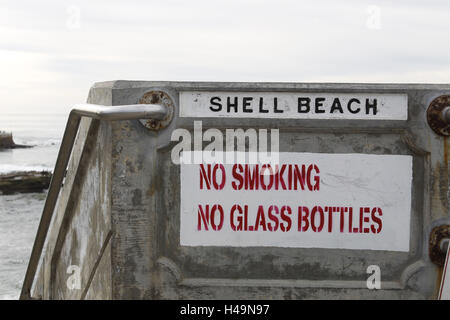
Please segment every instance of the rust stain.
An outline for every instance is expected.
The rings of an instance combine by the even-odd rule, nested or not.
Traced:
[[[430,234],[429,245],[429,252],[430,260],[439,267],[441,267],[445,264],[446,252],[443,251],[440,246],[442,240],[450,237],[450,225],[441,225],[433,228]]]
[[[174,111],[174,104],[172,100],[169,95],[164,92],[160,91],[148,91],[143,95],[139,101],[140,104],[158,104],[166,106],[168,110],[167,116],[162,120],[151,119],[143,120],[139,121],[148,129],[155,131],[162,129],[168,126],[171,121],[173,117]]]
[[[153,196],[156,190],[155,186],[153,183],[148,190],[147,193],[147,195],[151,197],[152,196]]]
[[[448,146],[449,148],[448,143],[447,136],[445,136],[444,139],[444,160],[448,167]]]
[[[436,300],[439,296],[440,287],[443,274],[443,267],[438,267],[437,274],[436,283],[435,285],[434,296]]]
[[[427,110],[427,120],[430,127],[433,131],[439,135],[446,136],[450,135],[450,124],[447,124],[442,117],[442,111],[445,107],[450,106],[450,95],[443,95],[434,99],[430,104]]]

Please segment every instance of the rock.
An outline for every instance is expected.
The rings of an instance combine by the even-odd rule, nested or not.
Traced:
[[[12,133],[0,132],[0,148],[12,148],[15,144],[12,138]]]
[[[52,176],[51,172],[44,171],[40,172],[34,171],[28,172],[14,172],[6,174],[0,174],[0,192],[4,194],[4,195],[18,193],[24,193],[41,192],[49,187],[50,181]]]
[[[0,131],[0,150],[3,149],[25,148],[29,148],[33,146],[21,145],[14,143],[12,135],[12,133],[8,133],[6,132]]]

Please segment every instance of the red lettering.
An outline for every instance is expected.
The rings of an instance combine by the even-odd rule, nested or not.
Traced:
[[[289,231],[292,225],[292,221],[290,217],[290,216],[292,213],[292,211],[290,207],[288,206],[284,206],[281,208],[281,212],[280,216],[283,221],[280,224],[280,228],[282,232],[286,232]],[[287,225],[284,224],[286,223]]]
[[[258,165],[255,165],[253,169],[253,174],[250,173],[250,170],[248,165],[245,165],[245,189],[248,190],[258,190],[259,167]]]
[[[266,224],[265,219],[263,206],[259,205],[258,208],[256,220],[255,226],[254,230],[257,231],[260,225],[263,229],[263,231],[266,231]]]
[[[352,233],[352,229],[353,221],[352,222],[353,214],[353,208],[351,207],[349,207],[349,221],[348,225],[349,229],[348,228],[349,233]]]
[[[222,229],[224,218],[224,214],[223,209],[221,205],[214,205],[212,208],[211,214],[210,217],[210,223],[212,227],[213,230],[218,231]],[[217,209],[219,212],[219,222],[220,223],[216,224],[215,220],[215,216]]]
[[[344,220],[345,216],[344,213],[348,211],[348,208],[346,207],[341,207],[340,210],[340,232],[343,233],[344,231]]]
[[[307,231],[309,227],[309,219],[308,221],[309,214],[309,210],[307,207],[299,206],[298,209],[298,231],[303,232]],[[304,211],[304,216],[303,214]],[[303,224],[304,222],[304,226]]]
[[[232,188],[235,190],[241,190],[243,186],[243,179],[242,175],[243,169],[242,165],[238,164],[234,164],[233,166],[232,173],[233,178],[237,180],[239,183],[239,185],[238,186],[234,180],[232,183]]]
[[[295,165],[294,170],[294,190],[297,190],[297,181],[299,181],[301,190],[304,190],[305,180],[305,165],[302,165],[302,171],[300,174],[299,170],[298,165]]]
[[[310,220],[312,230],[315,232],[321,232],[322,228],[323,230],[324,222],[324,212],[321,206],[316,206],[312,208]],[[318,228],[316,225],[316,215],[318,211],[319,213],[319,220],[320,222]]]
[[[202,229],[202,221],[204,226],[204,230],[208,231],[208,226],[211,225],[212,229],[216,231],[221,229],[223,225],[224,216],[223,209],[221,205],[213,205],[213,206],[210,213],[210,206],[208,205],[207,204],[204,211],[202,205],[198,205],[198,224],[197,229],[200,230]],[[219,222],[217,225],[215,221],[216,215],[216,211],[218,210],[220,215],[219,218]]]
[[[242,209],[239,205],[235,205],[231,208],[230,215],[230,224],[233,231],[241,231],[242,229]],[[235,223],[235,219],[234,219],[236,210],[238,214],[238,215],[236,219],[237,223],[237,226]]]
[[[272,188],[273,182],[273,177],[274,179],[272,168],[270,165],[264,164],[261,169],[260,176],[261,181],[260,182],[261,186],[263,190],[268,190]],[[265,176],[269,176],[269,183],[270,184],[266,185],[264,179]],[[266,171],[268,170],[271,172],[268,174],[263,173]]]
[[[311,165],[308,167],[307,174],[307,185],[309,190],[312,191],[318,191],[320,187],[320,176],[318,175],[320,172],[317,166],[315,165]],[[312,181],[311,176],[311,175],[311,171],[313,170],[318,174],[314,176],[314,187],[311,182]]]
[[[200,188],[202,191],[203,187],[203,182],[207,183],[206,184],[206,188],[209,190],[210,190],[211,182],[211,165],[207,165],[207,168],[208,172],[206,173],[205,169],[203,164],[200,164]]]
[[[279,183],[280,183],[283,190],[286,190],[286,185],[283,178],[283,175],[286,168],[286,165],[282,165],[280,170],[279,173]],[[277,166],[277,170],[278,172],[278,168]]]
[[[279,214],[278,206],[270,206],[268,211],[268,215],[269,219],[276,225],[273,226],[269,223],[267,227],[268,227],[269,231],[277,231],[277,230],[279,226],[279,221],[277,216],[275,216]],[[276,215],[272,214],[272,213],[274,210]]]
[[[377,207],[375,208],[373,208],[371,214],[372,221],[376,223],[379,226],[376,229],[374,225],[371,225],[371,231],[374,233],[380,233],[382,229],[382,222],[381,218],[380,218],[382,216],[382,209]],[[376,213],[378,213],[379,217],[377,217]]]
[[[211,176],[211,164],[207,164],[207,173],[203,164],[200,164],[200,188],[202,191],[204,182],[206,185],[206,189],[210,190],[211,189],[211,177],[213,181],[213,185],[216,190],[220,190],[224,187],[226,179],[226,175],[224,166],[222,164],[218,165],[218,164],[214,165],[214,166],[212,174],[212,178]],[[222,176],[221,183],[220,186],[217,182],[217,170],[220,169],[222,172]]]
[[[225,184],[226,180],[226,174],[224,166],[221,164],[217,164],[214,166],[213,173],[213,184],[215,189],[218,190],[222,190]],[[217,182],[217,170],[219,167],[222,173],[221,183],[220,186]]]

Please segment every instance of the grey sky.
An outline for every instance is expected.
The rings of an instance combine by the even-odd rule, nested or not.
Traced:
[[[0,0],[0,94],[2,98],[0,112],[17,113],[23,112],[66,113],[73,104],[85,101],[89,88],[94,82],[120,79],[135,80],[263,81],[330,82],[405,82],[450,83],[450,77],[450,1],[284,1],[242,0],[214,1],[210,0],[120,1],[34,1]]]

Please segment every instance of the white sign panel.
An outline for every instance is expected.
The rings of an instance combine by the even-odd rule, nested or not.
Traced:
[[[280,153],[278,164],[243,164],[239,163],[209,164],[181,164],[180,244],[186,246],[235,246],[239,247],[260,246],[307,248],[326,248],[409,251],[411,199],[412,156],[402,155]]]
[[[313,93],[261,92],[220,92],[186,91],[180,93],[180,117],[220,117],[253,118],[305,119],[349,119],[372,120],[407,120],[408,114],[407,109],[407,94],[375,94]]]

